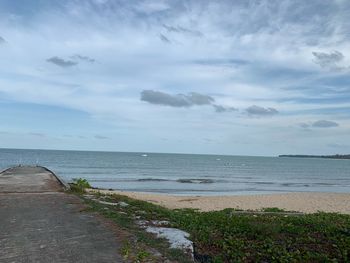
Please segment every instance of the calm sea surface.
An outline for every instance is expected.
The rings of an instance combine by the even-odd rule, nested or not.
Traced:
[[[38,164],[47,167],[68,181],[74,178],[86,178],[94,187],[109,188],[131,191],[166,193],[182,195],[225,195],[312,191],[321,192],[350,192],[350,160],[291,158],[202,155],[172,154],[140,153],[65,151],[27,150],[18,150],[0,149],[0,168],[4,169],[10,166],[20,164]]]

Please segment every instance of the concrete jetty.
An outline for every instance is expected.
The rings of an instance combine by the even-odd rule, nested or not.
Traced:
[[[0,173],[0,262],[4,263],[17,262],[41,262],[45,263],[54,262],[124,262],[119,254],[121,243],[109,222],[95,214],[84,211],[85,207],[79,198],[71,194],[64,193],[63,186],[53,173],[42,167],[35,167],[24,166],[11,168]]]

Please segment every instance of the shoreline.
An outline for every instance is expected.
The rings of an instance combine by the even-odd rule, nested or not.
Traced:
[[[132,192],[116,190],[93,189],[89,189],[88,192],[100,192],[106,194],[113,194],[124,195],[136,199],[153,203],[167,208],[174,209],[189,208],[198,209],[201,211],[213,211],[222,210],[226,208],[232,208],[246,210],[260,210],[264,208],[276,207],[288,211],[293,211],[307,213],[315,213],[320,211],[346,214],[350,214],[350,193],[332,193],[306,192],[275,194],[242,195],[226,196],[182,196],[159,194],[136,192]]]

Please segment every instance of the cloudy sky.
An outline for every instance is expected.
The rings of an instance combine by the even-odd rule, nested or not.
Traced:
[[[246,155],[271,155],[291,153],[316,154],[350,153],[350,0],[275,0],[235,0],[200,0],[51,0],[0,0],[0,147],[121,151],[203,153]]]

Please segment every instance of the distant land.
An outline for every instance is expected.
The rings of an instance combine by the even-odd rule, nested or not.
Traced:
[[[350,154],[343,155],[337,154],[335,155],[279,155],[279,157],[287,157],[304,158],[321,158],[338,159],[350,159]]]

